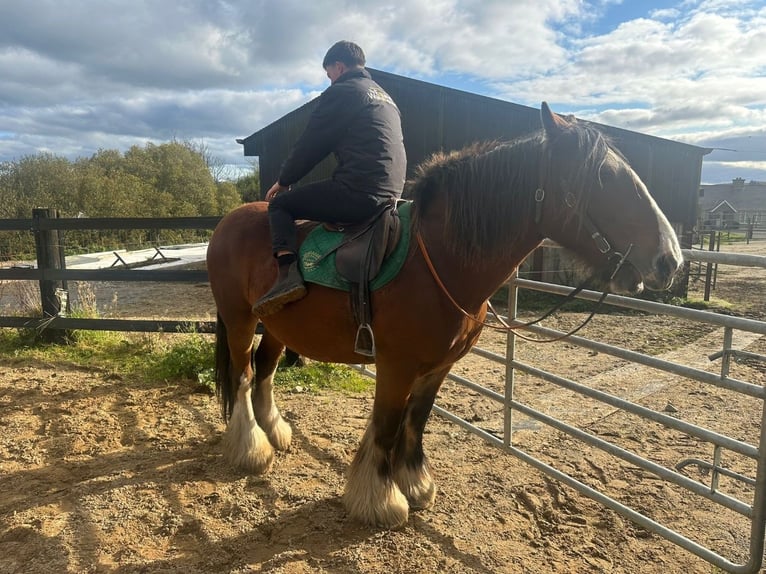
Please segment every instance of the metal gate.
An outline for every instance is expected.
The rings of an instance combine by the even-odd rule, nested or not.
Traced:
[[[645,369],[671,379],[673,385],[690,384],[702,394],[705,388],[720,389],[745,401],[752,401],[757,412],[752,440],[728,436],[697,423],[687,421],[671,408],[650,408],[623,396],[572,380],[519,360],[516,355],[517,337],[512,331],[508,336],[504,354],[476,347],[471,352],[505,367],[504,389],[493,390],[452,373],[447,378],[498,404],[502,414],[502,432],[489,432],[437,404],[433,411],[543,472],[727,572],[752,573],[759,571],[763,558],[766,515],[766,390],[764,386],[729,376],[732,360],[766,361],[766,357],[738,350],[743,335],[746,343],[766,334],[766,322],[740,318],[624,297],[609,295],[605,302],[612,306],[666,316],[709,325],[720,335],[718,350],[705,358],[711,362],[720,360],[720,372],[715,372],[669,359],[645,354],[578,336],[569,336],[564,343],[620,359],[632,375],[629,369]],[[728,522],[731,512],[741,518],[749,528],[747,550],[735,548],[740,557],[746,552],[747,559],[739,562],[692,539],[642,512],[544,461],[516,440],[517,433],[531,429],[553,429],[590,448],[599,449],[624,464],[660,479],[662,483],[692,494],[696,508],[705,507],[712,517]],[[662,464],[595,433],[564,421],[555,413],[545,412],[519,399],[519,379],[531,377],[623,416],[638,417],[648,425],[657,425],[678,433],[692,446],[693,455],[676,460],[672,465]],[[509,320],[516,318],[517,289],[528,289],[565,296],[572,288],[515,278],[510,281]],[[547,338],[561,336],[563,332],[535,325],[524,331]],[[582,291],[580,298],[597,301],[601,293]],[[653,389],[664,385],[652,375],[645,384]],[[704,479],[689,477],[689,471],[694,468]],[[701,529],[711,528],[711,523],[700,525]],[[362,369],[367,375],[375,376],[371,370]],[[735,461],[735,468],[726,462]]]

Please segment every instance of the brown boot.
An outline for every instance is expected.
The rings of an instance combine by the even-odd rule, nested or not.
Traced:
[[[253,305],[252,312],[259,317],[264,317],[275,313],[282,309],[286,304],[296,301],[302,298],[306,295],[306,289],[304,284],[298,267],[298,263],[294,261],[290,264],[286,271],[280,268],[280,275],[275,285]]]

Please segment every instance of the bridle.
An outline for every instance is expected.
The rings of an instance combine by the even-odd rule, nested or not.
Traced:
[[[440,278],[429,255],[419,229],[416,233],[416,239],[429,271],[437,284],[456,309],[473,322],[497,330],[505,332],[514,331],[532,326],[540,322],[560,309],[568,302],[576,297],[582,290],[586,288],[595,277],[602,275],[603,271],[599,269],[568,294],[555,306],[540,317],[530,322],[515,322],[509,325],[496,311],[488,299],[486,303],[489,309],[502,326],[498,326],[478,319],[466,311],[452,296]],[[624,253],[615,250],[593,222],[588,214],[585,213],[579,216],[582,224],[589,233],[597,248],[607,259],[605,268],[608,273],[611,269],[609,280],[613,279],[628,259],[633,247],[632,242]],[[582,324],[566,333],[550,339],[540,339],[528,337],[515,333],[518,337],[532,342],[547,343],[558,341],[575,334],[588,324],[600,308],[609,293],[605,289],[592,311]],[[538,226],[542,222],[543,204],[545,197],[545,192],[542,187],[538,187],[535,192],[535,222]],[[571,193],[567,193],[564,199],[564,204],[572,210],[576,207],[576,199]]]

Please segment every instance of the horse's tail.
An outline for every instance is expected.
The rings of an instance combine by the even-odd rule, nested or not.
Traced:
[[[236,396],[236,392],[231,374],[231,360],[227,335],[227,329],[219,313],[216,322],[215,371],[215,377],[216,393],[222,410],[222,414],[224,421],[228,421],[231,415]]]

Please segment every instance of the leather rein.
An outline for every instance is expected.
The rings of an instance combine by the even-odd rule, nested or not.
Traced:
[[[556,305],[537,319],[527,322],[516,322],[510,324],[504,320],[494,308],[488,298],[486,302],[488,308],[502,326],[498,326],[478,319],[466,311],[452,296],[440,278],[429,255],[419,229],[416,233],[417,242],[426,264],[432,276],[439,287],[455,308],[471,321],[480,325],[504,332],[516,331],[537,324],[560,309],[568,302],[573,299],[598,275],[599,271],[595,272],[578,286],[569,293]],[[633,245],[631,243],[624,254],[613,249],[607,239],[598,229],[586,213],[581,217],[583,225],[588,231],[598,250],[607,257],[607,264],[614,267],[608,279],[612,280],[630,255]],[[578,326],[564,334],[550,339],[541,339],[530,337],[515,333],[519,337],[528,341],[540,343],[548,343],[559,341],[576,333],[588,324],[600,308],[609,293],[605,289],[595,306],[587,318]],[[542,207],[545,196],[544,188],[538,188],[535,192],[535,223],[540,224],[542,217]],[[569,192],[564,199],[565,204],[572,209],[576,206],[576,198]]]

